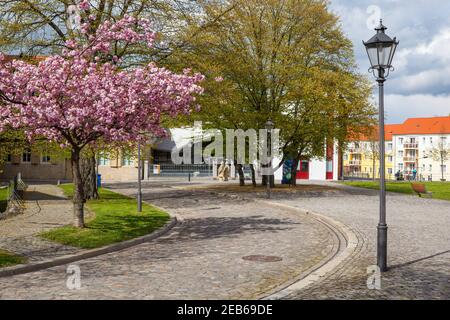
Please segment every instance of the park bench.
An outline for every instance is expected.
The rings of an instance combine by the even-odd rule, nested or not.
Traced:
[[[425,184],[421,183],[411,183],[411,186],[414,192],[420,197],[427,197],[432,198],[432,192],[427,191],[426,188]]]

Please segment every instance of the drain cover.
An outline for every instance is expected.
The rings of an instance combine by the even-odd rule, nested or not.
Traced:
[[[241,258],[248,261],[265,262],[275,262],[280,261],[283,259],[280,257],[276,256],[258,255],[252,255],[248,256],[245,256]]]

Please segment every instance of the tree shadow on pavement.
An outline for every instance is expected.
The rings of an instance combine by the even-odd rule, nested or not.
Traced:
[[[268,218],[258,215],[243,217],[213,217],[197,218],[185,220],[182,224],[182,226],[175,237],[170,238],[163,240],[167,242],[194,241],[201,240],[219,238],[235,238],[237,234],[250,233],[259,233],[264,232],[271,233],[280,232],[291,229],[300,223],[287,219],[282,219]]]
[[[26,191],[24,194],[24,199],[28,201],[32,201],[41,200],[41,201],[48,200],[67,200],[67,198],[60,196],[51,195],[46,193],[42,193],[37,191]]]

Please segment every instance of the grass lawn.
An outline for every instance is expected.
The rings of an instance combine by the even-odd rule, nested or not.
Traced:
[[[0,250],[0,268],[2,267],[6,267],[18,264],[21,264],[26,262],[26,259],[23,257],[16,255],[15,254],[5,250],[1,249]]]
[[[87,221],[85,229],[80,229],[70,226],[66,226],[39,234],[46,239],[67,245],[83,248],[95,248],[118,242],[127,240],[148,234],[164,225],[169,219],[169,215],[165,212],[155,208],[147,204],[143,203],[143,212],[138,214],[136,200],[114,192],[102,188],[99,190],[100,200],[89,200],[86,207],[91,211],[95,213],[95,217],[91,221]],[[73,193],[73,184],[65,184],[60,186],[68,197],[72,197]]]
[[[450,182],[420,182],[425,184],[427,191],[431,191],[433,194],[433,198],[436,199],[450,200]],[[409,194],[414,194],[410,182],[386,182],[386,190],[392,192],[402,193]],[[344,182],[345,185],[364,188],[373,189],[379,189],[379,183],[371,181],[353,181],[351,182]]]
[[[2,188],[4,189],[0,189],[0,212],[2,212],[6,210],[7,202],[6,200],[7,196],[8,189],[6,188]]]

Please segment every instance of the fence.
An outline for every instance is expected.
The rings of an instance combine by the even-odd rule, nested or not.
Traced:
[[[176,177],[192,175],[195,173],[196,176],[212,176],[213,172],[212,165],[206,164],[183,164],[179,165],[171,164],[160,164],[160,169],[159,174],[154,174],[152,170],[149,170],[149,176],[169,176]]]
[[[6,210],[4,214],[5,216],[10,214],[14,214],[23,212],[25,206],[24,199],[24,193],[28,187],[21,178],[20,172],[14,179],[9,181],[7,188],[7,195],[6,199],[7,203]]]
[[[213,168],[213,164],[183,164],[179,165],[171,164],[159,164],[159,173],[157,174],[150,170],[148,176],[155,176],[178,177],[188,176],[207,177],[212,177],[214,173]],[[249,165],[244,165],[243,167],[244,175],[246,179],[251,179],[251,170]],[[216,165],[219,166],[219,164]]]

